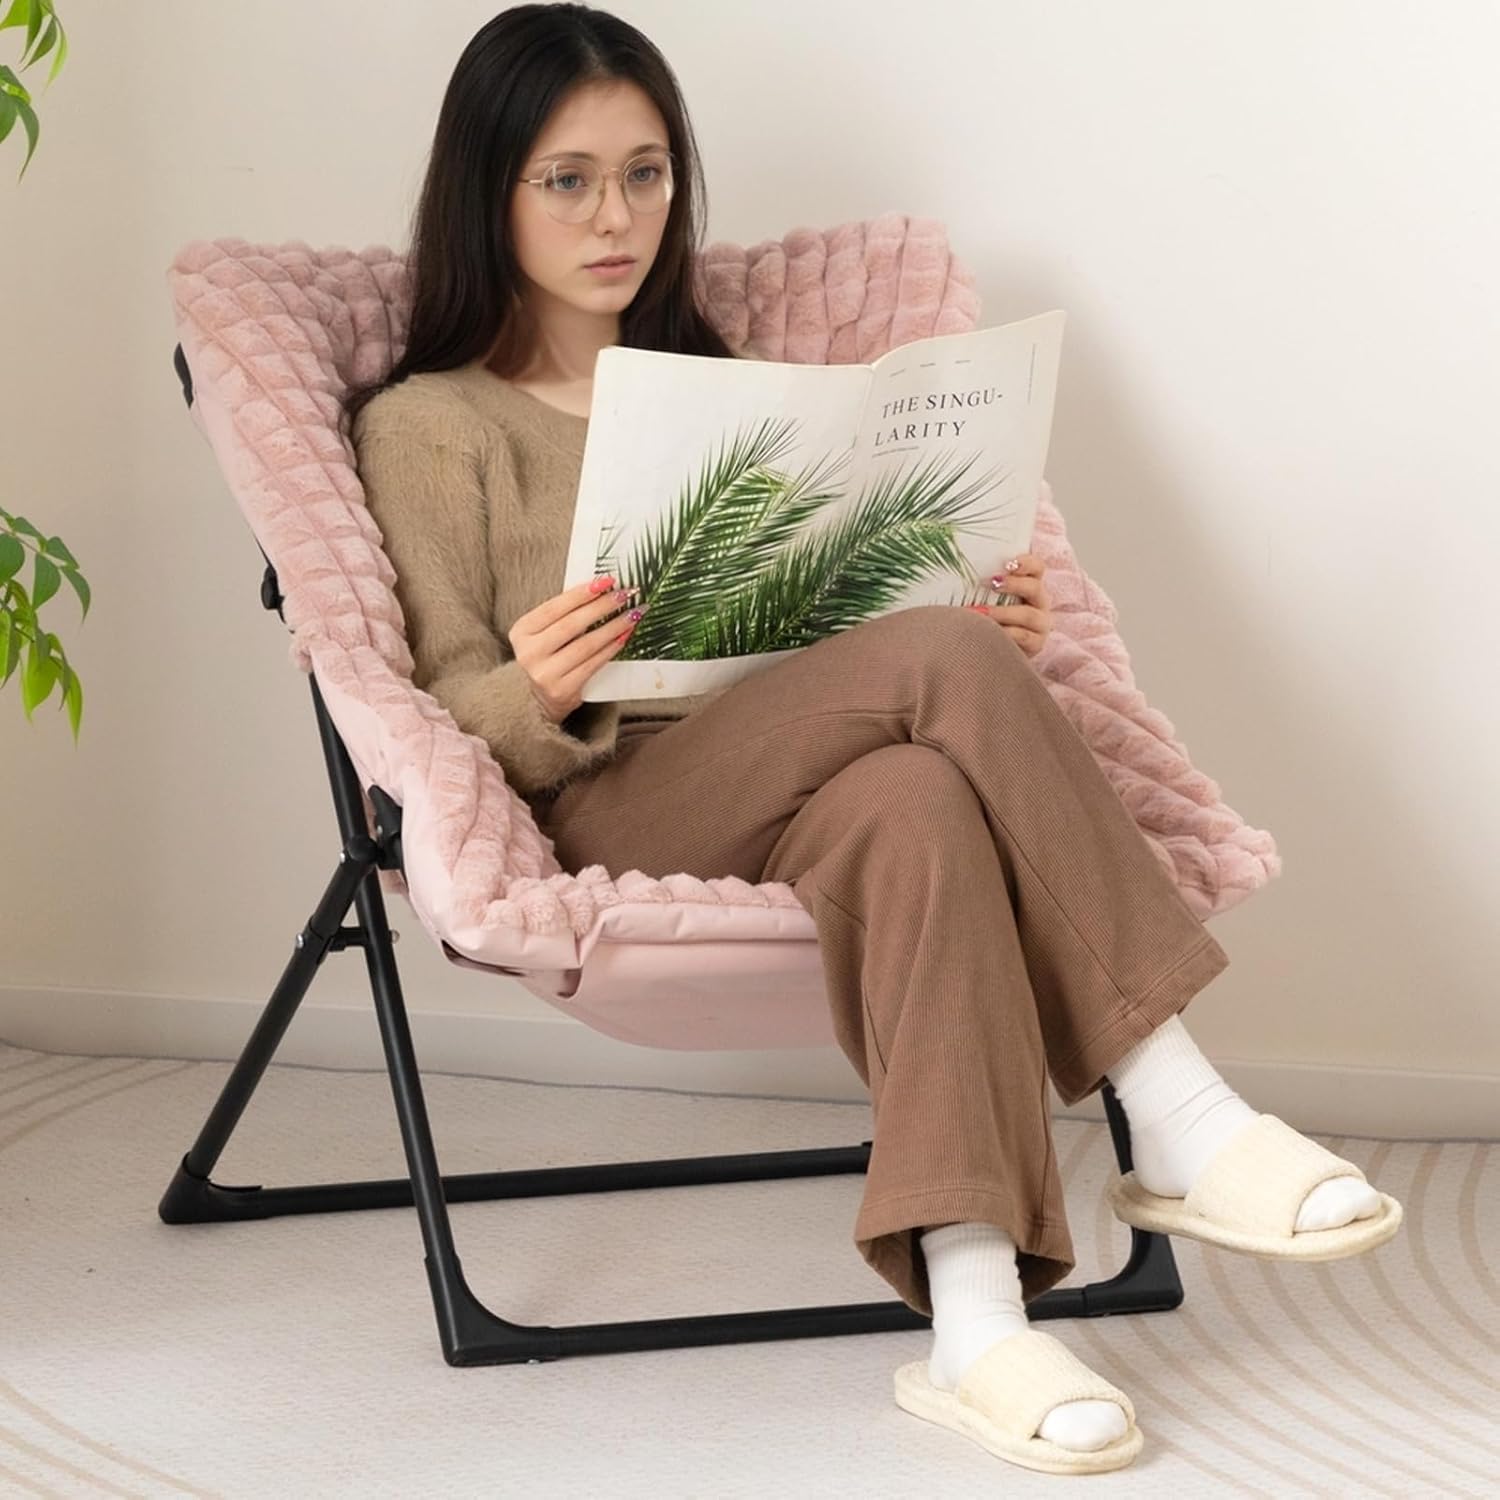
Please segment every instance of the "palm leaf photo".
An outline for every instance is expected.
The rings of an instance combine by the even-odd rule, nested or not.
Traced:
[[[851,505],[837,477],[849,461],[849,450],[790,474],[775,466],[794,445],[796,421],[767,422],[718,446],[653,527],[644,530],[624,560],[613,555],[619,528],[606,529],[596,561],[598,573],[611,573],[621,587],[639,587],[636,604],[650,606],[615,659],[700,661],[798,649],[887,611],[912,587],[939,574],[958,574],[971,596],[950,602],[979,602],[986,590],[958,542],[959,533],[992,534],[980,523],[1001,520],[1010,506],[976,504],[1003,480],[992,475],[960,485],[975,458],[956,462],[935,458],[908,471],[900,464],[866,485]],[[844,512],[815,532],[811,527],[833,504]]]

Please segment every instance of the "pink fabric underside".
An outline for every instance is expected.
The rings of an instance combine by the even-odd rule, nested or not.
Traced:
[[[277,570],[295,665],[313,673],[364,787],[377,783],[402,805],[406,874],[381,872],[384,890],[403,895],[451,960],[517,974],[528,990],[603,1033],[646,1045],[671,1048],[792,1047],[832,1042],[815,926],[788,884],[586,868],[569,874],[480,737],[465,734],[432,696],[416,689],[391,567],[365,502],[338,404],[348,385],[382,376],[404,348],[408,300],[403,259],[389,249],[257,244],[234,238],[186,244],[167,273],[176,327],[195,382],[193,414],[258,541]],[[1247,825],[1191,761],[1168,719],[1136,688],[1110,597],[1081,569],[1044,479],[1032,549],[1046,560],[1055,627],[1033,666],[1094,754],[1191,909],[1203,919],[1229,909],[1281,871],[1272,836]],[[892,213],[826,230],[803,228],[747,248],[716,242],[695,264],[704,309],[732,347],[760,358],[810,363],[863,362],[916,338],[976,327],[980,300],[938,222]]]

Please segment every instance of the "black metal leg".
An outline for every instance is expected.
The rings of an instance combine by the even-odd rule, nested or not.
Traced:
[[[923,1328],[931,1321],[900,1300],[557,1327],[511,1323],[485,1308],[466,1284],[453,1240],[448,1203],[867,1171],[871,1144],[474,1174],[440,1175],[377,870],[399,854],[399,810],[374,787],[370,797],[383,818],[375,841],[367,833],[354,770],[312,683],[344,844],[338,867],[217,1102],[159,1204],[159,1216],[170,1225],[416,1205],[443,1355],[450,1365],[534,1362],[577,1355]],[[410,1177],[275,1188],[216,1185],[209,1176],[326,953],[352,945],[364,950]],[[1030,1320],[1166,1310],[1181,1305],[1183,1292],[1168,1237],[1132,1230],[1132,1253],[1117,1276],[1082,1287],[1053,1289],[1027,1306]],[[1120,1170],[1131,1168],[1128,1123],[1108,1081],[1101,1089]],[[359,926],[341,926],[352,902],[358,910]]]
[[[307,991],[333,936],[341,932],[340,921],[366,871],[343,855],[340,864],[313,916],[296,940],[295,949],[255,1029],[215,1105],[183,1163],[184,1172],[203,1179],[211,1173]]]

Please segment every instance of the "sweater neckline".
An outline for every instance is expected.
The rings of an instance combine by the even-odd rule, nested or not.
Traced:
[[[525,405],[534,414],[542,417],[561,429],[574,433],[587,429],[590,418],[566,411],[521,388],[512,381],[497,374],[480,357],[465,367],[480,387],[490,390],[502,390]]]

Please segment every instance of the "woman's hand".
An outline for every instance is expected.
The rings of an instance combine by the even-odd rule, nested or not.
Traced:
[[[523,614],[511,626],[508,637],[515,659],[531,683],[532,691],[547,719],[559,724],[582,704],[582,688],[603,665],[618,653],[646,606],[631,610],[629,618],[623,622],[612,617],[639,594],[639,589],[613,590],[614,578],[606,576],[572,587]]]
[[[1026,553],[1007,563],[1003,572],[989,581],[996,591],[1016,596],[1023,602],[1004,605],[971,605],[967,607],[987,614],[1014,639],[1026,655],[1035,656],[1040,652],[1052,627],[1050,603],[1044,579],[1045,563],[1034,554]]]

